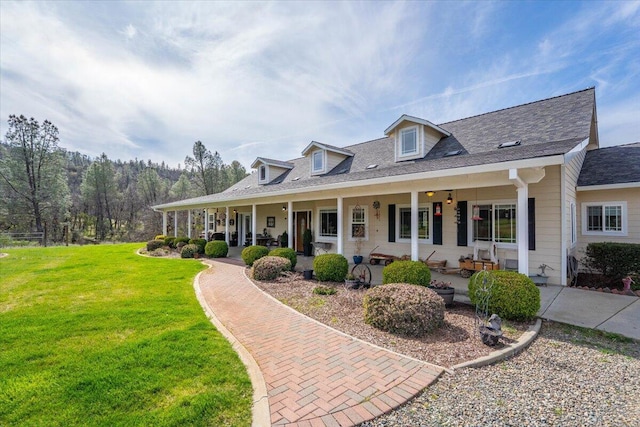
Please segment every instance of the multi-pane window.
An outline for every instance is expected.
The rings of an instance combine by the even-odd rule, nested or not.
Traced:
[[[259,179],[261,180],[259,181],[265,181],[266,179],[266,167],[265,165],[261,165],[259,169],[260,175]]]
[[[402,156],[406,156],[418,153],[417,146],[417,127],[406,129],[400,130],[400,137],[401,141],[400,154]]]
[[[400,207],[398,210],[398,220],[399,224],[398,231],[398,239],[411,239],[411,207]],[[422,240],[426,240],[430,238],[429,227],[429,209],[426,207],[419,207],[418,212],[418,238]]]
[[[367,239],[367,212],[366,207],[356,206],[351,208],[350,235],[350,239]]]
[[[479,240],[482,241],[493,241],[499,243],[517,243],[516,236],[517,232],[516,225],[517,217],[515,204],[496,204],[492,205],[487,204],[483,205],[479,205],[477,210],[479,219],[473,219],[473,241]]]
[[[322,172],[324,169],[324,156],[322,151],[315,151],[312,156],[313,173],[314,172]]]
[[[583,204],[583,233],[590,234],[608,233],[615,234],[624,234],[626,229],[625,224],[625,218],[626,204],[623,202],[613,202],[611,203],[591,203]]]
[[[338,224],[337,211],[336,209],[320,209],[319,213],[320,221],[320,237],[337,237],[337,228]]]

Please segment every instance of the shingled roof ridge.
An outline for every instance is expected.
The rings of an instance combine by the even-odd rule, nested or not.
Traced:
[[[344,147],[344,149],[349,149],[350,147],[354,147],[360,145],[362,145],[378,141],[387,139],[390,138],[386,136],[384,137],[376,138],[371,140],[355,143]]]
[[[454,123],[465,120],[499,112],[507,111],[508,110],[534,104],[568,96],[574,95],[578,93],[584,92],[595,89],[595,85],[590,87],[561,95],[558,95],[543,99],[517,105],[483,113],[442,123],[438,124],[438,126],[443,127],[448,124]]]

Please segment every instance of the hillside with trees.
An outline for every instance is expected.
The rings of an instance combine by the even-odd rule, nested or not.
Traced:
[[[125,161],[111,159],[105,154],[93,159],[78,152],[70,152],[59,146],[58,129],[49,121],[40,122],[21,116],[11,115],[8,120],[9,128],[0,147],[0,234],[9,235],[16,233],[44,233],[47,243],[95,241],[141,241],[150,239],[161,231],[162,216],[151,209],[153,205],[220,192],[247,176],[245,168],[236,160],[226,165],[218,152],[211,152],[200,140],[194,143],[192,156],[186,155],[184,169],[137,159]]]

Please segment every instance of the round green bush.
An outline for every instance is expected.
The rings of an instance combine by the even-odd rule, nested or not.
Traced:
[[[253,266],[254,262],[259,259],[268,255],[270,250],[267,247],[258,245],[252,245],[254,246],[249,246],[243,249],[241,253],[241,257],[247,266]]]
[[[148,252],[151,252],[164,246],[164,240],[152,240],[148,242],[147,243],[146,247]]]
[[[480,295],[478,290],[482,289],[484,275],[486,274],[487,280],[493,280],[488,308],[490,315],[494,313],[498,314],[502,319],[513,320],[527,320],[535,317],[541,306],[540,299],[540,292],[532,280],[527,276],[513,271],[496,270],[489,272],[477,272],[470,278],[468,287],[469,295],[472,304],[477,304]]]
[[[269,252],[269,256],[278,256],[286,258],[290,260],[291,264],[291,269],[292,271],[295,267],[297,262],[297,257],[296,253],[293,249],[289,248],[278,248],[274,249]]]
[[[218,258],[223,257],[227,257],[229,249],[228,244],[224,241],[212,241],[207,243],[206,242],[204,253],[209,257]]]
[[[181,258],[194,258],[194,254],[198,253],[198,248],[196,245],[192,244],[187,244],[183,246],[180,252],[181,256]]]
[[[189,244],[194,244],[198,246],[198,250],[200,254],[204,254],[205,252],[205,247],[207,243],[207,240],[205,239],[196,238],[198,239],[193,239],[189,240]]]
[[[316,279],[320,281],[333,281],[337,282],[345,280],[348,270],[348,261],[343,255],[337,254],[322,254],[315,257],[313,263],[313,269],[315,272]]]
[[[258,259],[253,263],[253,267],[251,273],[252,278],[256,280],[261,280],[265,281],[269,280],[273,280],[280,276],[283,272],[291,270],[291,263],[287,258],[276,256],[265,256]]]
[[[431,272],[427,265],[419,261],[408,261],[396,261],[384,267],[382,272],[383,278],[383,284],[396,283],[405,283],[424,286],[429,286],[431,279]]]
[[[164,239],[164,244],[169,247],[175,249],[175,240],[176,238],[172,236],[169,236]]]
[[[154,239],[155,240],[162,240],[166,239],[167,236],[163,235],[163,234],[159,235],[156,235]]]
[[[435,292],[425,287],[406,283],[394,283],[376,287],[368,290],[363,299],[365,322],[379,329],[389,332],[415,337],[421,336],[440,327],[444,322],[445,305],[443,299]]]
[[[190,240],[189,237],[183,236],[179,237],[176,237],[174,241],[175,246],[178,247],[178,244],[181,243],[188,244]],[[184,246],[183,244],[182,246]]]

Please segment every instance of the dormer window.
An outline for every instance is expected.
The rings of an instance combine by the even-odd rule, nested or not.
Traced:
[[[319,173],[324,172],[325,167],[324,166],[324,152],[319,150],[320,151],[317,151],[313,152],[312,159],[312,167],[313,173]]]
[[[266,165],[261,165],[259,168],[259,182],[262,183],[266,181],[267,181],[267,174]]]
[[[410,156],[414,155],[418,153],[418,137],[417,139],[418,127],[413,127],[409,128],[403,129],[400,132],[400,157]]]

